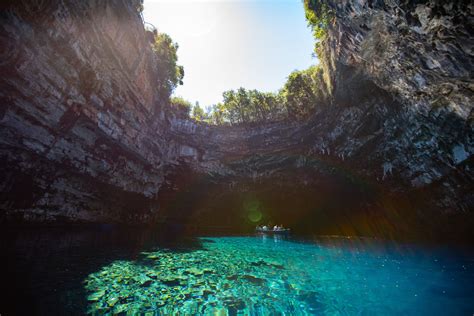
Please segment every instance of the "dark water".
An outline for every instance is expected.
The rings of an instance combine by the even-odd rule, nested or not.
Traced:
[[[122,229],[103,226],[93,228],[3,229],[1,233],[2,271],[0,315],[8,315],[143,314],[158,315],[179,314],[227,315],[474,315],[474,254],[472,250],[441,246],[408,245],[365,239],[323,238],[304,238],[273,236],[230,236],[184,237],[176,231],[164,231],[157,229]]]

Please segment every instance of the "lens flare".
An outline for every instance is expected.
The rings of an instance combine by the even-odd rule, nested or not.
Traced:
[[[246,200],[245,200],[243,204],[243,207],[246,213],[247,213],[247,217],[251,222],[256,223],[260,221],[262,219],[263,215],[261,211],[260,212],[261,207],[261,203],[255,198],[250,198]]]
[[[250,211],[248,214],[248,218],[251,222],[256,223],[258,223],[262,218],[263,217],[261,212],[257,210],[253,211]]]

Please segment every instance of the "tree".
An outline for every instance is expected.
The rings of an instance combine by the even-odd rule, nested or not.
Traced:
[[[309,116],[313,112],[317,105],[325,102],[324,87],[322,77],[322,69],[318,66],[313,66],[305,70],[292,72],[288,77],[287,81],[282,89],[277,93],[261,92],[257,90],[247,90],[241,87],[237,90],[228,90],[223,93],[223,102],[212,106],[207,114],[198,105],[193,108],[193,118],[196,120],[218,125],[225,124],[242,124],[258,122],[272,121],[290,118],[291,119],[303,119]]]
[[[192,103],[180,97],[172,97],[170,100],[171,110],[175,113],[177,117],[184,118],[188,118],[190,117],[191,109],[193,108]]]
[[[310,27],[312,28],[313,34],[316,39],[322,40],[326,36],[328,27],[332,18],[334,14],[328,4],[323,0],[304,0],[304,5],[306,18]]]
[[[282,113],[282,99],[277,94],[261,92],[257,90],[247,90],[243,88],[240,88],[236,91],[230,90],[223,93],[223,103],[221,104],[219,109],[224,120],[229,122],[232,124],[236,124],[271,120],[280,118]]]
[[[203,109],[199,104],[199,102],[196,102],[193,108],[192,113],[192,118],[197,121],[202,122],[206,122],[208,121],[208,117]]]
[[[240,108],[241,108],[239,100],[237,93],[233,90],[228,90],[230,91],[225,91],[223,94],[223,104],[226,110],[228,119],[231,124],[236,124],[242,122],[242,112]]]
[[[302,71],[295,71],[290,74],[284,87],[281,92],[281,94],[284,99],[287,112],[289,118],[304,118],[314,111],[316,105],[322,101],[321,82],[321,75],[322,71],[320,67],[314,66]]]
[[[213,105],[210,110],[209,117],[209,122],[210,124],[219,125],[223,125],[228,122],[228,116],[225,105],[223,103],[220,103]]]
[[[177,54],[178,44],[173,42],[170,36],[164,33],[160,33],[156,32],[155,40],[152,44],[152,49],[155,54],[157,61],[157,82],[159,90],[163,96],[169,97],[177,85],[183,85],[184,69],[182,66],[177,65]]]

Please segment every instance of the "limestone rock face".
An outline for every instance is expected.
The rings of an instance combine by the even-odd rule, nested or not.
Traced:
[[[128,220],[137,216],[145,219],[157,209],[149,201],[158,191],[163,182],[165,165],[174,159],[174,154],[165,137],[167,126],[162,102],[156,92],[156,64],[140,16],[136,9],[137,1],[79,1],[25,1],[3,8],[1,15],[0,40],[2,44],[1,74],[0,155],[2,160],[1,205],[4,215],[53,220],[57,217],[85,220]]]
[[[473,78],[472,4],[462,1],[392,1],[348,0],[328,2],[336,15],[329,27],[327,39],[321,43],[327,88],[331,96],[329,103],[320,105],[312,117],[302,122],[285,121],[249,126],[208,126],[175,116],[155,88],[158,69],[137,8],[138,1],[25,2],[6,7],[1,14],[0,42],[2,47],[1,71],[0,152],[2,173],[0,206],[3,220],[49,221],[66,220],[121,222],[147,222],[170,217],[167,209],[194,208],[196,218],[217,216],[205,211],[232,203],[240,210],[242,196],[262,192],[261,196],[282,220],[289,208],[285,201],[293,200],[302,211],[300,219],[311,221],[311,213],[324,208],[330,212],[345,209],[334,220],[357,214],[369,220],[383,213],[384,222],[396,221],[392,210],[404,208],[403,216],[416,215],[414,220],[456,218],[467,223],[473,219],[473,159],[474,145]],[[188,201],[183,206],[175,201]]]
[[[474,197],[471,193],[473,186],[472,157],[474,146],[473,76],[474,57],[472,31],[474,19],[472,2],[466,1],[440,1],[436,0],[416,1],[348,1],[331,1],[331,6],[335,13],[335,18],[328,31],[329,35],[323,44],[327,68],[332,81],[334,104],[364,112],[357,120],[359,124],[358,130],[370,137],[378,137],[368,157],[366,167],[382,173],[376,176],[386,181],[392,177],[409,187],[443,186],[439,191],[450,192],[447,200],[445,194],[439,194],[438,207],[444,211],[472,211]],[[360,133],[352,133],[346,139],[361,139]],[[384,95],[383,99],[373,100],[375,94]]]
[[[183,128],[178,123],[176,137],[184,134],[188,142],[194,138],[194,146],[203,150],[197,169],[210,169],[223,175],[237,175],[251,177],[265,177],[279,170],[306,165],[308,161],[323,160],[327,163],[345,166],[394,192],[416,190],[429,187],[437,192],[432,198],[433,206],[444,212],[471,212],[473,208],[473,183],[472,156],[474,148],[473,78],[473,39],[469,28],[473,21],[472,5],[466,2],[424,1],[415,3],[408,1],[345,1],[328,2],[335,14],[328,31],[328,38],[322,42],[322,58],[332,95],[332,104],[321,105],[312,118],[305,122],[283,122],[252,127],[232,128],[208,128],[196,133],[199,127]],[[311,183],[310,175],[308,181],[294,181]],[[234,162],[221,164],[226,160]]]
[[[328,31],[328,37],[322,43],[322,62],[332,98],[330,104],[320,106],[312,118],[304,122],[283,122],[250,127],[214,128],[174,124],[175,138],[192,144],[201,153],[190,163],[196,171],[209,174],[211,179],[227,188],[218,191],[255,191],[266,184],[273,188],[284,187],[286,191],[299,187],[292,199],[302,198],[304,191],[319,192],[337,175],[342,176],[342,182],[354,184],[351,190],[357,192],[361,181],[382,195],[365,203],[373,206],[383,213],[383,209],[407,209],[401,213],[414,213],[421,219],[432,219],[441,223],[457,218],[472,224],[474,205],[474,183],[473,162],[474,142],[473,77],[472,4],[467,2],[425,1],[346,1],[327,1],[335,14]],[[404,200],[403,205],[398,204],[398,200]]]

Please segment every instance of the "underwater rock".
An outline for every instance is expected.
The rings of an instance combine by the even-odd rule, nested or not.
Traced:
[[[129,310],[129,305],[127,304],[118,304],[120,305],[115,305],[114,310],[113,309],[114,314],[119,314],[125,312]]]
[[[115,304],[120,300],[116,297],[111,297],[106,300],[108,301],[106,301],[108,306],[111,307],[115,306]]]
[[[97,301],[105,295],[105,290],[100,290],[98,291],[93,293],[88,296],[87,299],[89,301]]]
[[[224,304],[230,309],[240,310],[245,308],[245,302],[242,300],[238,298],[234,297],[227,297],[223,299]]]
[[[142,287],[146,287],[150,286],[153,282],[152,280],[147,280],[143,282],[139,285]]]
[[[166,305],[167,301],[166,303],[166,300],[157,300],[155,303],[157,307],[161,307]]]
[[[253,262],[250,264],[253,266],[258,266],[256,267],[262,266],[266,266],[278,269],[284,269],[284,266],[280,264],[277,263],[267,262],[263,260],[259,260],[261,261]]]
[[[243,279],[254,284],[259,285],[263,285],[266,281],[266,280],[256,277],[252,275],[243,275],[242,278]]]
[[[219,311],[227,315],[248,315],[257,314],[272,315],[280,313],[291,315],[318,314],[337,314],[340,310],[333,309],[341,307],[349,314],[357,314],[361,310],[352,305],[352,298],[366,308],[366,296],[375,297],[384,305],[384,297],[394,306],[398,306],[398,300],[392,300],[392,290],[385,292],[376,287],[365,288],[366,277],[371,281],[391,282],[395,273],[400,286],[407,287],[410,278],[423,278],[423,284],[432,284],[432,271],[443,270],[437,261],[426,260],[427,269],[422,277],[419,269],[410,269],[402,272],[397,268],[409,262],[418,268],[419,260],[401,258],[398,253],[389,256],[394,259],[390,267],[384,267],[372,278],[368,268],[385,257],[380,254],[379,248],[369,254],[364,251],[353,252],[351,248],[345,249],[328,247],[324,248],[313,245],[310,251],[307,243],[292,243],[285,252],[276,252],[270,247],[263,249],[260,240],[247,237],[236,237],[232,238],[220,238],[219,243],[203,243],[204,248],[215,251],[210,260],[205,252],[194,255],[205,259],[196,269],[215,269],[229,274],[222,273],[193,275],[187,273],[186,268],[181,271],[187,278],[174,272],[171,266],[160,267],[160,275],[167,275],[170,281],[187,280],[185,284],[167,286],[158,281],[150,283],[148,287],[141,287],[139,283],[133,281],[128,284],[116,282],[116,278],[125,271],[134,279],[152,272],[155,267],[151,266],[145,257],[136,261],[124,261],[113,263],[88,276],[84,283],[90,297],[95,294],[94,300],[89,301],[89,314],[125,313],[130,314],[142,314],[151,313],[169,315],[186,315],[193,314],[212,315]],[[255,266],[248,258],[253,257],[256,249],[264,262],[270,263],[283,262],[290,254],[293,260],[283,271],[265,264]],[[430,286],[426,286],[423,293],[449,297],[448,288],[434,289]],[[177,252],[169,255],[174,261],[183,263],[190,258],[185,254]],[[314,261],[313,256],[307,256],[304,251],[323,254],[328,260]],[[375,312],[377,307],[370,304],[366,313],[386,315],[382,312]],[[402,303],[398,308],[387,314],[403,314],[404,308]],[[401,291],[396,292],[403,297],[413,297]],[[348,260],[354,260],[355,268],[348,265]],[[459,292],[453,292],[456,297],[461,297],[462,287]],[[248,269],[253,272],[248,274],[238,274]],[[237,248],[234,240],[240,240],[241,245]],[[361,244],[367,245],[368,241],[363,240]],[[407,273],[411,277],[403,280]],[[458,277],[463,278],[464,270]],[[450,283],[451,279],[443,275]]]
[[[190,274],[192,274],[196,276],[199,276],[204,274],[206,272],[203,270],[201,270],[194,267],[190,268],[185,271]]]
[[[147,256],[148,259],[157,260],[161,257],[160,256],[155,254],[152,254]]]
[[[155,271],[150,271],[145,274],[150,278],[155,280],[156,279],[159,277],[159,273]]]
[[[138,275],[133,278],[135,282],[136,282],[142,286],[143,286],[149,282],[151,282],[153,281],[146,276],[144,275]]]
[[[171,275],[160,279],[161,282],[166,285],[172,287],[180,285],[181,282],[186,280],[186,278],[181,276],[175,276]]]

